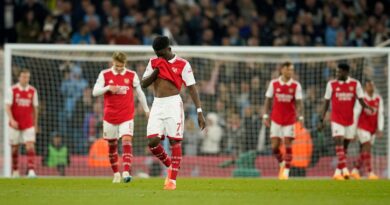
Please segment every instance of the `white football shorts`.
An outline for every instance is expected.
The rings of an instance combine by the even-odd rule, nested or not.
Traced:
[[[356,131],[356,126],[354,125],[347,126],[341,125],[337,123],[333,122],[331,122],[332,136],[334,137],[341,136],[345,138],[346,139],[354,139]]]
[[[295,138],[294,131],[294,124],[290,125],[281,125],[273,121],[271,121],[270,133],[270,137],[272,138],[277,137],[281,138],[288,137]]]
[[[103,135],[104,139],[110,140],[111,139],[118,139],[122,137],[123,136],[128,135],[133,136],[134,128],[134,121],[132,120],[128,120],[130,121],[126,121],[120,124],[112,124],[106,121],[103,121]]]
[[[17,145],[21,143],[31,142],[35,142],[36,141],[36,137],[35,128],[33,127],[28,128],[24,130],[19,130],[11,127],[9,128],[10,144],[13,145]]]
[[[370,133],[371,132],[358,128],[357,131],[357,136],[361,144],[363,144],[367,142],[371,142],[369,143],[374,144],[375,139],[375,135]]]
[[[171,96],[162,98],[157,98],[155,97],[153,102],[148,121],[147,130],[147,138],[160,137],[162,140],[165,136],[170,139],[179,140],[183,140],[184,122],[185,117],[184,114],[183,103],[180,95]]]

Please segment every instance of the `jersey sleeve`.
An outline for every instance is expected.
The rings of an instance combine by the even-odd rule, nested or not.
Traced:
[[[39,105],[38,97],[38,93],[36,89],[34,89],[33,104],[34,107],[38,107]]]
[[[380,96],[379,99],[380,103],[379,101],[378,117],[378,128],[376,128],[380,131],[383,131],[384,129],[384,107],[383,100]]]
[[[302,92],[302,88],[299,82],[297,85],[297,86],[295,94],[295,99],[300,100],[302,100],[303,96]]]
[[[5,104],[8,105],[12,105],[13,101],[13,92],[11,88],[7,90],[5,98]]]
[[[153,70],[151,61],[150,59],[147,65],[144,73],[142,78],[145,78],[150,76],[153,72]]]
[[[333,93],[332,88],[332,87],[330,82],[327,83],[325,94],[324,97],[326,100],[330,100],[332,95],[332,91]]]
[[[190,86],[195,84],[196,83],[195,80],[191,66],[188,62],[187,62],[183,70],[182,71],[182,78],[186,86]]]
[[[136,88],[140,85],[140,81],[137,74],[135,72],[133,80],[133,87]]]
[[[93,89],[93,96],[95,96],[95,97],[103,94],[108,91],[108,86],[105,87],[104,84],[105,86],[105,81],[104,79],[103,72],[100,72],[100,73],[96,82]]]
[[[362,98],[364,97],[364,93],[361,85],[360,82],[357,82],[356,89],[356,94],[357,98],[361,99]]]
[[[269,98],[272,98],[274,93],[273,83],[272,80],[269,84],[269,85],[266,92],[265,96]]]

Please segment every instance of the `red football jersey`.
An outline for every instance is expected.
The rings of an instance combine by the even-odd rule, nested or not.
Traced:
[[[29,85],[24,88],[19,84],[15,84],[11,89],[7,95],[6,104],[11,105],[11,109],[12,115],[17,123],[18,121],[19,130],[24,130],[34,126],[33,108],[38,106],[38,95],[36,90],[33,86]]]
[[[381,122],[380,115],[383,115],[383,103],[381,98],[379,95],[375,94],[371,97],[366,94],[365,93],[364,100],[367,105],[371,106],[375,111],[373,112],[366,108],[361,111],[358,121],[358,128],[365,130],[373,134],[379,129],[380,130],[384,130],[379,127],[383,127],[383,121],[381,124]],[[381,126],[377,125],[382,124]],[[361,110],[361,105],[360,108]]]
[[[331,101],[331,121],[339,124],[345,126],[349,126],[353,124],[353,118],[354,114],[353,113],[355,102],[357,98],[363,98],[364,96],[362,88],[360,82],[352,78],[348,77],[347,81],[343,81],[333,80],[329,81],[326,88],[326,92],[324,98]]]
[[[134,117],[134,103],[133,88],[137,87],[140,83],[137,74],[133,71],[126,69],[121,73],[118,73],[111,68],[102,71],[99,75],[98,82],[103,80],[102,85],[104,81],[104,87],[111,85],[119,86],[120,88],[118,92],[114,94],[108,91],[104,95],[104,120],[112,124],[120,124],[126,121],[132,120]]]
[[[158,78],[164,79],[172,82],[180,92],[182,85],[189,86],[195,84],[195,81],[191,66],[190,66],[189,62],[175,55],[175,57],[168,61],[162,58],[151,58],[144,73],[143,77],[147,77],[152,73],[154,69],[159,69],[159,73]]]
[[[288,125],[293,125],[296,121],[296,115],[295,100],[302,100],[302,89],[300,83],[292,79],[291,79],[286,83],[282,81],[281,77],[278,78],[271,81],[268,88],[266,92],[266,97],[273,98],[273,103],[271,116],[271,120],[283,126]]]

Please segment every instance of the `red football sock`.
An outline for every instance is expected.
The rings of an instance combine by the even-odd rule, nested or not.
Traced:
[[[167,154],[166,153],[164,149],[161,144],[160,144],[155,147],[149,147],[149,148],[153,155],[157,157],[166,167],[169,167],[171,164],[171,160]]]
[[[338,163],[337,167],[338,169],[342,169],[346,167],[346,157],[343,145],[336,145],[336,154],[338,158]]]
[[[175,180],[178,174],[178,172],[180,168],[180,164],[182,157],[182,150],[181,143],[178,143],[172,146],[171,145],[172,159],[172,168],[171,172],[170,179]]]
[[[35,150],[33,149],[28,149],[27,152],[27,166],[29,170],[32,169],[34,169],[35,165]]]
[[[364,156],[364,163],[367,171],[369,174],[372,170],[371,163],[371,153],[367,152],[363,152]]]
[[[358,159],[356,160],[354,164],[354,168],[358,169],[358,171],[361,167],[363,163],[364,159],[364,152],[361,152]]]
[[[118,142],[115,138],[114,140],[108,140],[109,144],[109,158],[111,165],[111,167],[114,173],[118,172],[119,171],[118,166],[118,152],[117,150]]]
[[[18,156],[19,156],[18,152],[13,152],[12,155],[12,170],[18,170]]]
[[[290,168],[292,159],[292,149],[291,145],[285,145],[285,151],[286,149],[285,158],[285,168],[288,169]]]
[[[131,163],[133,155],[132,154],[132,143],[129,141],[122,141],[122,145],[123,151],[122,157],[124,169],[123,171],[126,171],[131,172]]]
[[[279,164],[280,163],[283,161],[282,155],[279,148],[275,149],[273,149],[273,154],[277,160]]]

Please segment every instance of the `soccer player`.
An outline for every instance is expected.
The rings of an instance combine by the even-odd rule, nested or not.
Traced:
[[[270,132],[272,151],[278,162],[280,167],[279,174],[279,179],[284,180],[288,180],[292,157],[292,143],[294,139],[294,124],[298,119],[303,124],[304,117],[302,113],[303,109],[302,100],[302,89],[300,83],[293,79],[294,67],[291,62],[285,62],[281,68],[281,76],[271,81],[266,92],[265,107],[265,113],[263,116],[263,121],[266,126],[270,128]],[[285,150],[285,154],[283,157],[279,149],[283,141],[284,142]],[[273,101],[271,119],[268,114],[270,109],[271,101]]]
[[[27,159],[28,177],[32,178],[37,176],[34,170],[35,156],[35,150],[36,132],[38,121],[38,94],[36,89],[29,84],[30,76],[30,71],[26,69],[22,69],[19,74],[18,79],[18,83],[12,86],[7,95],[5,103],[6,105],[6,112],[8,116],[10,129],[9,128],[10,143],[12,150],[12,177],[16,178],[20,176],[18,168],[18,163],[19,147],[20,143],[24,143],[27,155]]]
[[[375,84],[370,80],[366,80],[364,87],[365,92],[364,95],[364,99],[365,103],[372,107],[375,110],[372,112],[368,109],[363,109],[357,102],[355,105],[355,113],[357,125],[357,136],[361,145],[360,156],[355,166],[351,172],[351,177],[356,179],[360,179],[360,175],[359,170],[362,165],[364,165],[367,171],[368,175],[368,179],[378,179],[378,176],[373,173],[371,166],[371,147],[374,142],[375,136],[379,137],[383,136],[384,121],[383,108],[383,101],[380,95],[375,92]]]
[[[323,128],[327,110],[331,101],[332,110],[331,111],[331,123],[332,135],[335,141],[336,153],[338,160],[338,164],[334,174],[333,179],[340,180],[348,179],[350,175],[349,171],[346,165],[346,150],[344,147],[344,143],[348,144],[349,141],[354,138],[355,130],[353,123],[354,114],[353,112],[356,99],[358,99],[359,103],[366,109],[372,110],[372,108],[366,104],[363,99],[364,95],[360,82],[348,76],[350,68],[348,64],[342,64],[344,63],[338,65],[337,75],[337,79],[329,81],[326,88],[325,97],[324,95],[325,101],[320,119],[322,123],[321,128]]]
[[[103,129],[103,137],[109,142],[109,157],[112,169],[114,173],[113,183],[120,183],[121,177],[118,166],[118,140],[122,139],[122,151],[123,171],[122,176],[125,183],[131,182],[131,174],[132,146],[132,142],[134,127],[134,102],[133,89],[136,90],[138,99],[142,106],[147,116],[148,116],[149,110],[145,95],[142,90],[139,79],[136,73],[126,68],[127,57],[125,53],[119,52],[114,52],[112,58],[112,67],[101,71],[93,89],[93,96],[97,96],[104,95],[104,106]]]
[[[183,103],[179,94],[183,83],[188,87],[190,95],[197,109],[199,127],[204,130],[205,124],[205,120],[202,112],[200,99],[195,85],[195,81],[192,69],[189,62],[172,53],[168,37],[164,36],[157,36],[153,43],[153,48],[157,57],[151,58],[148,64],[142,79],[141,84],[144,89],[153,83],[155,96],[147,126],[147,137],[149,141],[148,145],[152,154],[158,158],[168,169],[168,175],[165,181],[164,190],[176,190],[176,178],[179,170],[182,157],[182,153],[181,142],[183,138],[184,122],[184,116]],[[168,138],[171,145],[172,158],[168,156],[160,142],[164,137]]]

